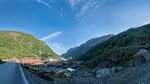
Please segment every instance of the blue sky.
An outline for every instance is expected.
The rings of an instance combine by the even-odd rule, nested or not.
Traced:
[[[67,51],[69,48],[77,46],[91,38],[98,37],[103,35],[112,34],[116,34],[132,27],[136,27],[150,22],[150,0],[0,0],[0,30],[13,30],[25,32],[32,34],[39,39],[45,41],[57,54],[61,54]]]

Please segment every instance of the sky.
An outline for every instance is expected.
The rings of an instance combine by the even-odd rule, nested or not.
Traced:
[[[98,37],[109,34],[117,34],[130,28],[140,26],[142,25],[150,22],[150,0],[0,0],[0,30],[8,30],[19,31],[29,33],[33,35],[40,40],[46,42],[53,51],[60,55],[64,53],[70,48],[77,46],[78,46],[83,43],[92,38]]]

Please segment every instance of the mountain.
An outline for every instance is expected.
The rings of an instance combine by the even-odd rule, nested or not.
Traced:
[[[38,58],[45,59],[49,57],[52,58],[56,58],[58,57],[57,54],[56,54],[43,42],[37,39],[33,36],[30,34],[25,33],[21,32],[13,31],[0,31],[0,59],[10,59],[14,57],[19,58]]]
[[[149,52],[150,42],[150,24],[148,24],[136,28],[132,28],[128,30],[123,32],[116,35],[104,42],[91,49],[91,50],[84,54],[80,60],[85,61],[87,66],[91,68],[93,68],[97,66],[101,67],[105,67],[120,66],[129,67],[130,64],[132,60],[137,59],[134,57],[138,52],[139,50],[144,49],[148,50]],[[141,59],[139,59],[139,62],[141,62]]]
[[[97,45],[101,43],[102,43],[102,42],[107,40],[113,36],[111,33],[110,35],[108,35],[96,38],[88,40],[88,41],[81,45],[77,47],[69,49],[66,53],[61,56],[66,57],[72,57],[73,59],[77,59],[81,57],[79,56],[81,56]]]

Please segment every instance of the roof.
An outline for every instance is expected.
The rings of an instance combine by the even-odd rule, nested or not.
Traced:
[[[75,70],[75,69],[70,68],[66,68],[68,69],[66,70],[71,72]]]
[[[20,63],[26,64],[37,63],[41,63],[43,61],[39,59],[24,59],[20,61],[22,62]]]

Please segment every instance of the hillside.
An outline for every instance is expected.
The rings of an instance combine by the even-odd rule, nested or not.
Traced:
[[[58,57],[57,56],[45,43],[37,39],[30,34],[22,33],[23,32],[9,31],[0,31],[0,40],[1,38],[0,43],[0,59],[7,59],[15,57],[18,58],[39,58],[44,59],[49,57],[54,58]]]
[[[79,56],[81,56],[97,45],[101,43],[102,43],[102,42],[107,40],[113,36],[112,34],[108,35],[107,35],[100,37],[92,39],[91,39],[77,47],[69,49],[66,53],[61,56],[66,57],[72,57],[73,59],[77,59],[81,57]]]
[[[107,84],[148,84],[150,83],[149,78],[150,80],[150,72],[149,74],[150,67],[150,63],[147,63],[134,67],[127,69],[116,74],[113,74],[107,77],[105,77],[100,80],[98,80],[102,82],[102,84],[106,84],[107,81]]]
[[[93,68],[97,66],[104,67],[121,66],[128,66],[129,63],[130,65],[130,61],[133,60],[135,54],[141,49],[149,47],[150,43],[150,24],[148,24],[136,28],[132,28],[119,34],[114,36],[108,40],[98,45],[82,56],[81,60],[87,62],[88,67],[89,67]]]

